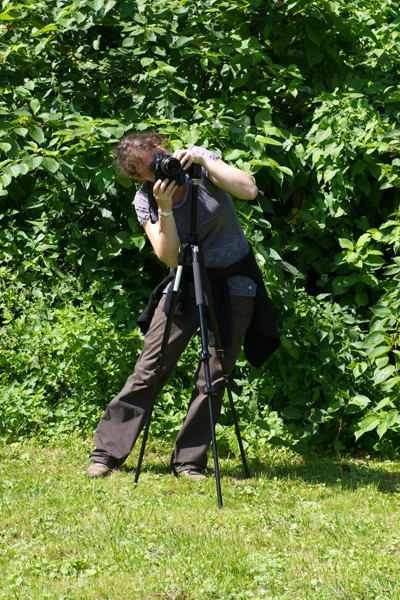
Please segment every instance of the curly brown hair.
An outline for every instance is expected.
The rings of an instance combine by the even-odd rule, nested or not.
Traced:
[[[119,168],[124,175],[134,178],[138,178],[143,168],[143,162],[141,156],[143,150],[147,150],[161,146],[166,146],[167,142],[165,138],[153,131],[145,131],[132,134],[127,136],[120,141],[114,149],[114,153],[116,157]]]

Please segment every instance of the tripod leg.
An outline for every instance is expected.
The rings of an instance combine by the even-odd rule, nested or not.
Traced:
[[[201,269],[199,261],[199,255],[197,247],[193,247],[193,273],[195,286],[196,300],[196,304],[198,305],[200,322],[200,329],[202,348],[200,358],[203,363],[206,383],[204,387],[204,392],[208,397],[208,401],[211,433],[216,481],[218,505],[222,509],[222,498],[218,456],[213,412],[212,397],[213,388],[211,382],[209,363],[211,356],[208,350],[208,344],[206,324],[204,309],[204,296],[202,282]]]
[[[173,318],[175,310],[182,272],[182,266],[178,266],[177,272],[175,278],[171,304],[168,313],[160,352],[157,359],[157,366],[155,370],[156,376],[154,383],[150,406],[149,408],[143,433],[142,442],[136,469],[134,482],[137,483],[140,475],[141,467],[148,437],[149,429],[160,379],[162,374],[164,362],[170,336]]]
[[[205,296],[207,300],[207,306],[208,314],[213,332],[214,332],[217,356],[219,357],[225,380],[232,416],[234,421],[235,431],[238,442],[241,457],[245,476],[246,478],[250,477],[242,440],[236,411],[229,382],[230,377],[226,369],[224,357],[225,353],[222,343],[216,318],[210,290],[208,289],[206,292]],[[208,285],[207,279],[205,275],[205,285]]]
[[[208,305],[207,307],[210,320],[216,342],[217,354],[220,360],[222,369],[224,373],[224,377],[232,415],[234,421],[235,431],[238,442],[241,457],[245,476],[246,478],[250,477],[242,440],[236,411],[233,399],[229,381],[230,378],[226,371],[224,357],[224,350],[222,346],[217,324],[213,305]]]
[[[234,422],[236,436],[237,438],[240,452],[243,466],[244,473],[246,478],[250,478],[250,475],[243,446],[237,415],[230,387],[229,382],[227,382],[227,389],[230,406]]]

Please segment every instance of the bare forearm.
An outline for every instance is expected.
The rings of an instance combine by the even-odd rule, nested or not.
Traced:
[[[178,263],[178,254],[180,243],[180,241],[177,230],[174,217],[173,216],[165,216],[159,215],[159,235],[158,246],[156,253],[159,259],[169,267],[177,267]]]
[[[214,158],[188,150],[178,150],[173,155],[180,160],[185,170],[188,169],[192,163],[200,164],[208,173],[208,177],[214,184],[240,199],[247,200],[254,199],[257,195],[258,189],[254,182],[253,177],[248,173],[229,165],[220,159],[214,160]]]
[[[153,224],[149,221],[145,223],[144,228],[158,258],[169,267],[177,267],[178,261],[178,254],[180,243],[180,241],[173,215],[165,216],[159,214],[158,222]]]
[[[253,178],[250,174],[229,165],[220,159],[214,160],[208,157],[204,157],[204,167],[208,172],[209,179],[216,185],[224,189],[234,196],[240,199],[247,200],[254,199],[257,195],[258,189],[254,182]]]

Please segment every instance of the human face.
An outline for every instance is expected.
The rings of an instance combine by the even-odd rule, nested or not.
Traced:
[[[154,171],[150,167],[154,164],[156,154],[169,155],[169,153],[166,149],[161,146],[157,146],[157,147],[142,151],[141,157],[143,162],[143,166],[140,173],[138,179],[142,181],[147,181],[154,182]]]

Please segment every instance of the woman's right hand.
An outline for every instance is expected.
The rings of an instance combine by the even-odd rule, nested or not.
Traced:
[[[172,208],[173,199],[173,195],[178,187],[175,180],[170,181],[167,179],[162,180],[157,180],[153,187],[153,194],[156,201],[160,210],[165,211],[170,211]]]

